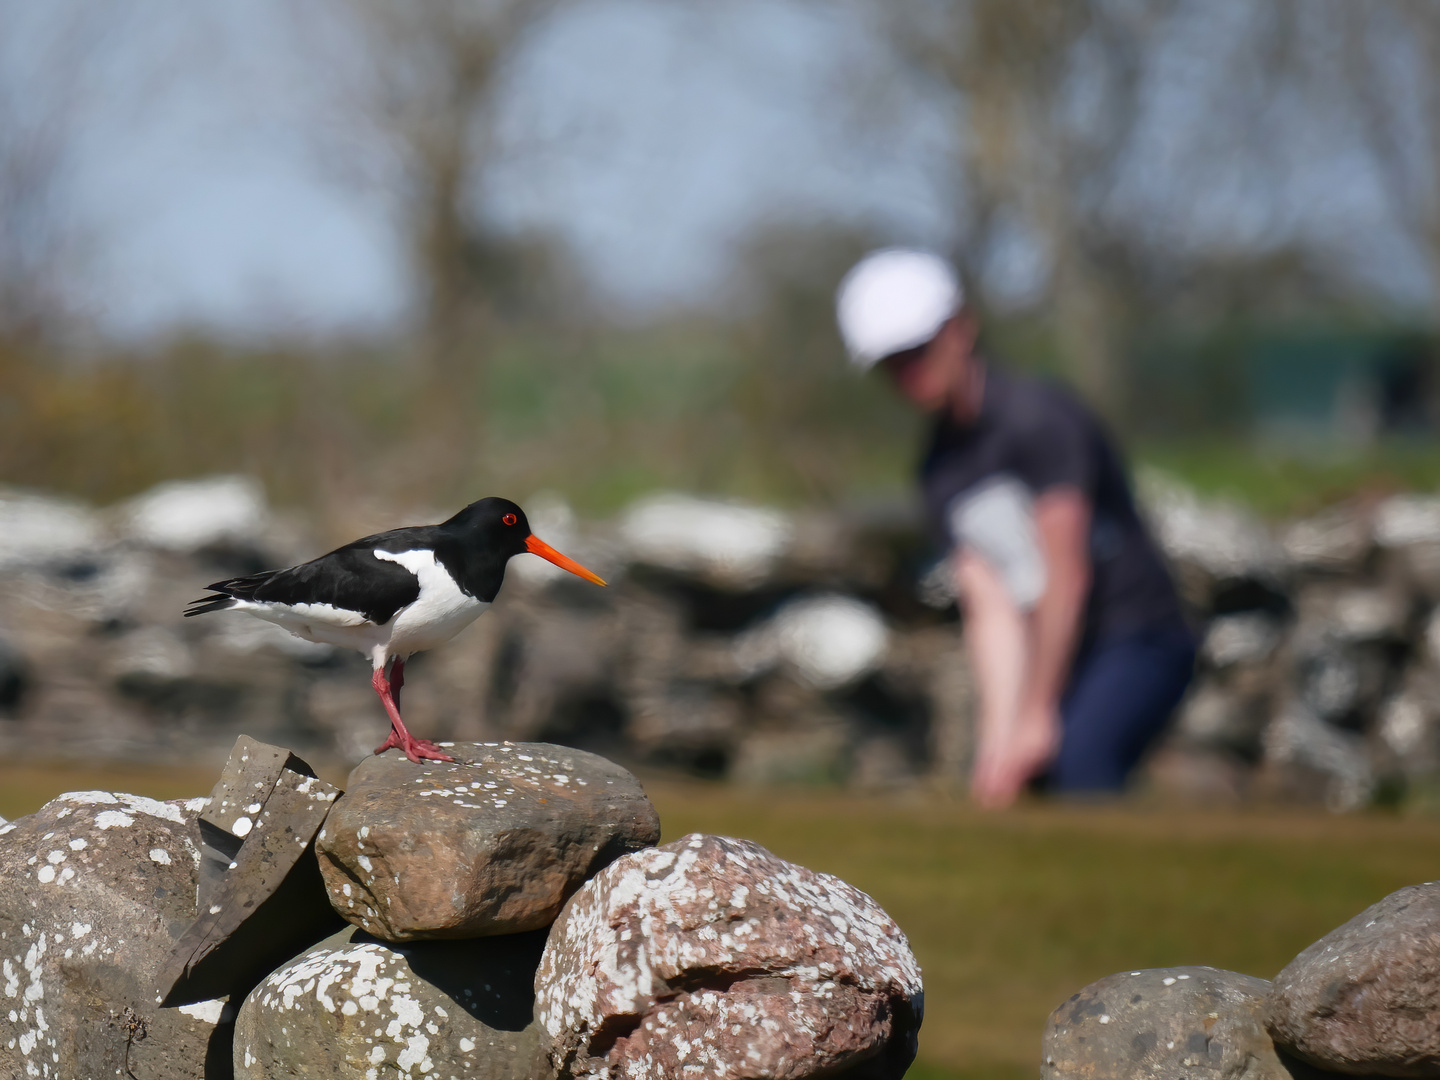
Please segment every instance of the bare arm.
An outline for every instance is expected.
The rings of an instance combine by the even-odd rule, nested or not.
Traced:
[[[983,557],[965,548],[956,554],[956,581],[965,612],[964,638],[978,683],[977,752],[975,775],[979,776],[995,749],[1008,743],[1024,699],[1028,646],[1027,616],[1017,606],[996,571]],[[972,794],[979,794],[972,779]]]
[[[962,549],[956,559],[956,583],[965,608],[967,645],[975,667],[980,697],[979,736],[972,782],[972,797],[983,806],[1007,806],[1054,755],[1060,740],[1059,702],[1069,675],[1091,577],[1088,541],[1091,512],[1089,502],[1074,488],[1056,488],[1037,497],[1034,508],[1036,527],[1046,569],[1046,585],[1034,609],[1027,613],[1019,608],[994,569],[981,555]]]

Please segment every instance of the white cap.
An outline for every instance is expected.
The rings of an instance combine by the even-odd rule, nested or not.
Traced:
[[[836,301],[838,325],[853,364],[866,370],[885,357],[928,342],[963,305],[965,295],[954,267],[942,257],[924,251],[888,247],[869,253],[847,273],[837,289]]]

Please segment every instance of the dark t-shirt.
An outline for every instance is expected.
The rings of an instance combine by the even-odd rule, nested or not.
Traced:
[[[1079,490],[1092,505],[1090,548],[1093,572],[1083,635],[1086,644],[1182,620],[1176,592],[1162,558],[1137,513],[1122,464],[1097,419],[1067,391],[1058,385],[1009,375],[987,367],[982,407],[974,423],[963,427],[945,415],[937,423],[921,468],[921,482],[928,515],[938,536],[951,546],[970,546],[994,565],[1014,599],[1025,609],[1032,607],[1043,590],[1046,571],[1039,549],[1032,508],[1034,497],[1062,484]]]

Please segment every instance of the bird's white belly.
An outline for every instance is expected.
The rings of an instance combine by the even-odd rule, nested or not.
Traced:
[[[389,630],[387,648],[391,655],[406,656],[438,646],[458,634],[488,608],[489,604],[463,593],[442,566],[437,563],[431,550],[417,550],[401,553],[375,552],[376,558],[395,562],[416,574],[421,592],[414,602],[400,609],[385,629]]]

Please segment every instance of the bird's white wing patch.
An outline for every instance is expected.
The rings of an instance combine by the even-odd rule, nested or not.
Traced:
[[[438,566],[433,551],[428,549],[418,549],[401,552],[391,552],[375,549],[373,553],[374,557],[380,560],[396,563],[415,575],[420,581],[422,590],[424,589],[426,576],[436,571],[444,574],[443,569]]]
[[[419,581],[420,593],[416,600],[399,611],[394,619],[389,645],[392,655],[405,655],[431,648],[449,639],[474,620],[489,605],[464,593],[443,566],[438,563],[432,550],[417,549],[403,552],[373,551],[377,559],[394,562],[414,574]]]

